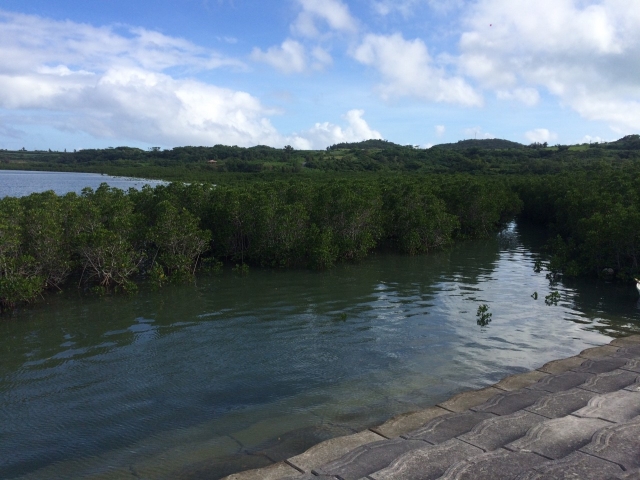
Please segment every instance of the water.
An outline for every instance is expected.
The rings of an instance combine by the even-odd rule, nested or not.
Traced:
[[[62,195],[71,192],[81,193],[83,188],[90,187],[95,190],[102,183],[106,183],[113,187],[125,190],[132,188],[140,189],[145,183],[154,186],[167,182],[155,180],[147,180],[90,173],[49,172],[35,171],[0,170],[0,198],[7,196],[17,197],[52,190],[57,194]]]
[[[460,391],[490,385],[504,376],[533,369],[552,359],[574,355],[586,347],[603,344],[621,332],[640,332],[640,314],[635,287],[578,281],[550,286],[543,274],[534,274],[531,253],[539,248],[541,239],[534,232],[513,226],[490,240],[462,244],[446,252],[420,257],[377,255],[358,265],[342,265],[329,272],[252,270],[246,277],[230,272],[199,278],[196,285],[171,286],[157,292],[144,290],[134,297],[85,297],[74,291],[48,297],[44,303],[23,309],[0,321],[0,478],[49,479],[78,478],[121,478],[214,479],[239,470],[263,466],[298,453],[327,438],[351,433],[379,423],[392,416],[442,401]],[[488,304],[493,319],[487,327],[477,326],[476,311],[480,304]],[[547,306],[543,298],[555,289],[562,295],[557,306]]]

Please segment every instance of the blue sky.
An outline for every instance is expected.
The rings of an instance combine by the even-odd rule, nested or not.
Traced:
[[[279,2],[247,0],[55,0],[3,0],[0,9],[0,148],[67,149],[128,145],[137,147],[226,144],[247,146],[265,144],[280,147],[288,143],[298,149],[323,148],[334,143],[376,138],[423,147],[468,138],[503,138],[524,143],[544,140],[552,144],[609,140],[640,131],[640,10],[635,0],[286,0]]]

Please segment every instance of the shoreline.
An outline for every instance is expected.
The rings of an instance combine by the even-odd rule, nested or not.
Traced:
[[[380,425],[351,435],[326,440],[295,456],[267,467],[228,475],[222,480],[303,480],[319,478],[348,480],[352,478],[413,478],[407,471],[428,468],[428,459],[422,458],[422,466],[416,466],[416,454],[412,455],[414,448],[435,450],[454,441],[463,445],[482,457],[513,456],[516,467],[525,454],[512,445],[527,439],[535,426],[527,429],[506,447],[490,449],[475,446],[489,436],[490,424],[502,416],[535,416],[547,423],[569,422],[592,417],[599,419],[598,427],[610,427],[611,419],[602,419],[603,413],[598,410],[598,416],[579,414],[589,409],[601,410],[624,394],[634,399],[625,409],[615,404],[616,409],[630,410],[629,415],[633,417],[630,428],[640,429],[640,334],[613,339],[609,344],[586,349],[574,356],[551,361],[534,370],[506,377],[495,384],[481,389],[466,391],[436,405],[394,417]],[[533,450],[531,459],[538,462],[535,470],[554,468],[556,473],[574,471],[576,463],[586,462],[580,448],[589,448],[589,443],[583,439],[580,445],[563,455],[575,460],[565,462]],[[436,442],[432,436],[423,438],[425,429],[431,432],[438,425],[445,425],[449,419],[487,415],[482,424],[489,423],[478,430],[478,423],[461,432],[452,424],[444,429],[449,439],[443,443]],[[559,403],[568,413],[562,416],[544,416],[534,408],[542,402],[549,402],[552,397],[558,399]],[[386,457],[394,462],[383,461],[374,471],[367,473],[358,462],[372,463],[372,452],[377,449],[375,458]],[[521,396],[520,404],[527,406],[512,412],[496,410],[495,405],[504,404]],[[457,464],[448,467],[446,478],[476,478],[451,474]],[[565,392],[574,392],[582,398],[578,403]],[[599,459],[604,468],[614,468],[607,459]],[[599,432],[581,433],[585,439],[595,437]],[[461,463],[474,464],[474,459],[467,459]],[[477,441],[469,441],[469,436],[474,434]],[[413,445],[419,439],[427,444]],[[349,475],[357,471],[366,475]],[[440,478],[440,474],[423,478]],[[548,388],[554,382],[561,386]],[[596,475],[582,478],[601,478]],[[640,436],[636,442],[640,449]],[[631,475],[640,474],[634,470]]]

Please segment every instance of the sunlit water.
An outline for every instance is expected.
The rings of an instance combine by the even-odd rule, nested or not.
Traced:
[[[328,272],[251,270],[247,277],[228,272],[198,279],[197,285],[170,286],[156,292],[144,290],[132,297],[86,298],[75,292],[47,297],[46,302],[14,313],[0,321],[0,478],[56,479],[71,478],[161,478],[174,479],[219,478],[234,471],[258,467],[297,454],[322,440],[364,429],[395,415],[442,401],[462,390],[487,386],[508,375],[538,367],[550,360],[573,355],[590,346],[603,344],[621,332],[640,332],[640,313],[636,288],[590,281],[550,285],[543,273],[534,274],[531,253],[540,247],[534,233],[513,226],[491,240],[461,244],[446,252],[420,257],[377,255],[358,265],[342,265]],[[487,327],[477,326],[476,310],[480,304],[488,304],[493,319]],[[547,306],[543,298],[555,289],[562,294],[557,306]]]
[[[81,193],[83,188],[90,187],[95,190],[103,182],[111,186],[125,190],[132,188],[140,189],[143,185],[148,184],[152,186],[165,183],[157,180],[147,180],[90,173],[49,172],[9,170],[0,170],[0,198],[7,196],[22,196],[52,190],[56,193],[62,195],[70,192]]]

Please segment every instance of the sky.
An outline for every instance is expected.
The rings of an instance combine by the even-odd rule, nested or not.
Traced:
[[[614,140],[640,131],[640,8],[637,0],[281,0],[1,0],[0,5],[0,149],[57,150],[125,146],[170,148],[187,145],[292,146],[297,149],[323,149],[332,144],[377,138],[421,147],[473,138],[502,138],[522,143],[571,144]]]

